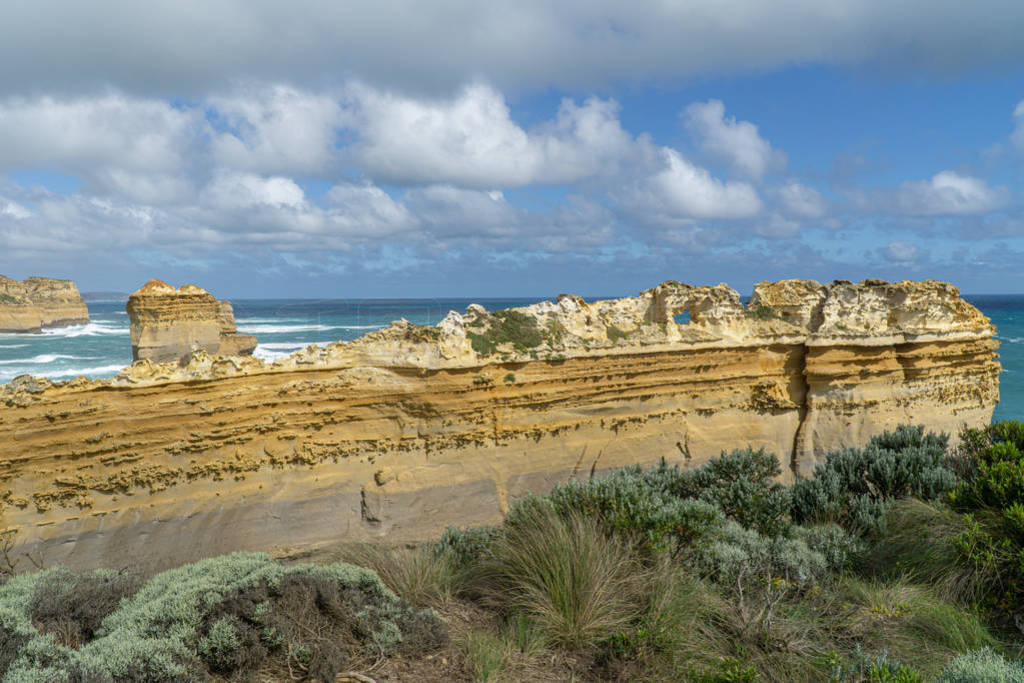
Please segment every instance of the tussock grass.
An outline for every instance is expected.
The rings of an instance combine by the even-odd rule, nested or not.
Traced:
[[[438,607],[451,600],[455,577],[455,570],[452,561],[448,555],[436,552],[433,548],[423,547],[415,549],[405,548],[389,548],[372,544],[347,544],[338,548],[335,554],[339,560],[373,570],[380,578],[383,583],[400,597],[419,607]]]
[[[493,545],[490,556],[483,559],[471,572],[469,579],[473,592],[484,602],[510,615],[520,615],[530,620],[551,644],[580,648],[605,639],[627,626],[636,613],[638,601],[645,582],[645,573],[631,545],[619,536],[610,535],[600,523],[575,514],[560,516],[540,506],[523,511],[518,524],[509,528]]]
[[[984,579],[974,568],[959,561],[954,542],[967,528],[962,517],[943,505],[908,498],[895,503],[886,518],[884,529],[865,557],[862,567],[865,572],[893,578],[902,576],[933,587],[938,595],[956,603],[966,605],[977,601],[984,590]]]

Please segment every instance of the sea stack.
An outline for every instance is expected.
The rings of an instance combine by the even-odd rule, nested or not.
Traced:
[[[126,308],[130,319],[130,337],[133,360],[150,360],[158,363],[181,360],[198,351],[204,351],[212,355],[251,355],[258,341],[253,335],[237,334],[235,326],[233,312],[230,302],[217,300],[214,296],[202,288],[189,284],[176,288],[158,279],[152,279],[129,296]]]
[[[18,281],[0,275],[0,333],[38,333],[46,328],[85,324],[89,322],[88,309],[73,281],[39,277],[31,277]]]

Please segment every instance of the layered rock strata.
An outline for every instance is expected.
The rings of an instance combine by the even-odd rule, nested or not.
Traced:
[[[0,333],[38,333],[46,328],[85,324],[89,322],[88,309],[73,281],[38,277],[31,277],[18,281],[0,275]]]
[[[129,296],[126,308],[130,318],[130,341],[134,360],[150,360],[156,362],[178,361],[199,350],[216,355],[251,355],[256,346],[256,336],[237,333],[231,302],[217,300],[212,294],[194,285],[185,285],[177,289],[160,280],[152,279]]]
[[[0,525],[17,531],[18,550],[46,563],[94,566],[123,561],[153,569],[231,550],[313,545],[329,541],[381,538],[397,543],[435,536],[446,526],[495,523],[518,495],[628,464],[653,465],[661,459],[691,467],[734,447],[763,447],[781,456],[787,480],[808,473],[828,449],[864,443],[871,435],[905,422],[950,432],[989,421],[999,393],[993,326],[950,285],[934,281],[889,283],[871,280],[862,283],[790,281],[758,284],[748,305],[727,285],[696,287],[669,281],[635,297],[588,303],[572,295],[518,309],[491,313],[475,305],[428,328],[401,321],[352,342],[313,346],[271,363],[252,357],[216,357],[200,349],[185,363],[137,362],[110,380],[56,382],[24,377],[0,388]]]

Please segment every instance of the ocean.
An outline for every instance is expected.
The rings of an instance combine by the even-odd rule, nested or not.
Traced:
[[[401,317],[420,325],[435,325],[451,310],[462,312],[471,303],[478,303],[491,310],[528,305],[539,300],[532,298],[503,299],[236,300],[232,300],[238,331],[257,335],[259,343],[254,355],[267,359],[282,357],[307,345],[354,339]],[[112,376],[131,362],[129,323],[123,300],[87,301],[91,322],[86,325],[48,330],[41,334],[0,334],[0,384],[9,381],[18,375],[29,374],[60,380],[82,375],[93,378]],[[964,295],[966,299],[983,311],[997,327],[1003,369],[1000,383],[1001,399],[993,419],[1024,419],[1024,295]]]

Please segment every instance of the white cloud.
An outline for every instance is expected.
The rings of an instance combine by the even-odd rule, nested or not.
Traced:
[[[16,202],[0,199],[0,215],[4,215],[9,216],[15,219],[22,219],[27,218],[32,215],[31,211]]]
[[[143,171],[175,171],[182,168],[194,142],[206,124],[201,112],[190,109],[178,109],[161,100],[133,98],[122,94],[60,99],[51,97],[11,98],[0,101],[0,167],[17,168],[59,165],[87,173],[95,165],[111,165]]]
[[[799,219],[817,219],[826,215],[828,208],[828,201],[815,189],[796,182],[789,182],[775,190],[780,208],[786,216]]]
[[[662,164],[660,170],[656,170],[631,188],[623,202],[642,220],[646,217],[655,221],[668,223],[698,219],[728,219],[749,218],[758,214],[763,206],[756,190],[749,183],[733,181],[725,182],[713,177],[708,171],[693,164],[684,158],[673,148],[661,148]]]
[[[714,99],[689,105],[682,114],[686,127],[695,138],[699,147],[713,157],[728,164],[741,175],[756,179],[770,171],[780,170],[785,167],[786,158],[783,153],[772,148],[769,142],[760,136],[757,126],[747,121],[738,121],[733,117],[726,117],[724,103],[719,100]]]
[[[884,256],[889,260],[895,262],[913,262],[918,260],[921,256],[921,252],[918,247],[909,243],[902,241],[895,241],[889,243],[884,249]]]
[[[404,204],[396,201],[380,188],[367,184],[341,184],[331,188],[326,197],[333,226],[349,235],[367,237],[380,237],[392,235],[414,229],[419,222]]]
[[[291,179],[279,176],[265,177],[244,173],[220,173],[203,192],[207,203],[217,208],[236,209],[263,206],[281,208],[285,207],[296,208],[303,206],[306,202],[303,190]]]
[[[442,100],[419,99],[376,90],[361,84],[350,89],[357,115],[353,124],[360,138],[355,153],[364,169],[374,178],[393,183],[449,183],[473,188],[514,187],[537,183],[568,183],[612,170],[633,152],[633,138],[620,127],[617,103],[592,98],[579,105],[569,100],[562,101],[556,118],[533,131],[526,131],[513,120],[503,95],[490,86],[478,84],[465,87],[455,98]]]
[[[1011,141],[1020,151],[1024,152],[1024,99],[1016,107],[1013,114],[1015,122],[1015,127],[1014,131],[1011,135]]]
[[[208,99],[207,104],[231,130],[217,134],[212,143],[213,158],[219,165],[265,173],[320,173],[329,168],[337,157],[335,142],[338,129],[344,121],[344,112],[336,99],[327,94],[312,93],[281,85],[268,87],[251,85],[228,96],[216,96]]]
[[[867,208],[877,201],[883,209],[902,214],[927,216],[936,215],[965,215],[986,213],[1003,207],[1009,199],[1009,193],[1006,187],[990,187],[984,180],[950,171],[943,171],[936,174],[929,180],[902,183],[894,192],[884,193],[868,199]]]

